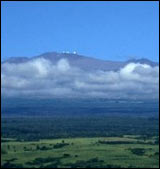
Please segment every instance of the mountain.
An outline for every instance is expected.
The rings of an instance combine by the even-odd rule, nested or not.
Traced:
[[[156,62],[154,62],[148,59],[143,58],[141,59],[132,59],[127,61],[126,63],[131,63],[129,62],[136,63],[147,64],[153,67],[156,66],[160,65]]]
[[[144,58],[140,59],[133,59],[126,61],[107,61],[89,57],[81,55],[74,53],[67,53],[50,52],[29,58],[25,57],[12,57],[1,63],[25,63],[25,62],[39,58],[43,58],[48,60],[52,62],[54,64],[56,64],[58,61],[59,60],[63,58],[68,60],[71,66],[79,67],[80,68],[84,70],[100,70],[109,71],[111,70],[116,71],[123,67],[127,64],[132,62],[133,63],[138,63],[147,64],[153,67],[160,65],[156,62],[154,62]]]

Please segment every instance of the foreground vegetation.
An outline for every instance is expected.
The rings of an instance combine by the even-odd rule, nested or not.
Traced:
[[[159,121],[158,117],[148,116],[135,116],[124,115],[126,116],[120,115],[111,115],[113,116],[105,115],[92,116],[87,115],[83,116],[65,116],[43,117],[14,117],[2,118],[1,145],[2,148],[1,153],[2,156],[1,161],[1,167],[4,168],[135,168],[159,168]]]
[[[62,168],[60,167],[67,168],[135,168],[143,168],[147,167],[152,168],[159,168],[159,140],[158,136],[150,137],[127,135],[119,137],[108,137],[86,138],[79,138],[57,139],[44,139],[37,141],[17,141],[13,139],[9,139],[3,138],[1,144],[2,148],[1,152],[2,156],[1,161],[1,167],[4,168]]]

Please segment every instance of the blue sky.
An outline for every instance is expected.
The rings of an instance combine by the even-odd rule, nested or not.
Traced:
[[[2,27],[1,34],[2,60],[12,56],[34,56],[45,52],[54,51],[62,52],[63,51],[76,51],[80,54],[106,60],[126,60],[132,58],[148,58],[155,61],[159,61],[159,2],[122,2],[88,2],[39,2],[4,2],[3,0],[1,10]]]

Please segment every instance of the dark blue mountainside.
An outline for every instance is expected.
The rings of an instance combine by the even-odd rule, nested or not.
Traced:
[[[5,117],[33,117],[31,116],[38,117],[86,117],[86,116],[90,117],[95,116],[95,117],[100,116],[98,117],[107,116],[127,116],[150,117],[158,117],[159,111],[158,101],[156,100],[120,100],[98,99],[63,99],[59,98],[49,99],[15,98],[9,98],[5,99],[3,98],[1,102],[2,106],[1,107],[2,116]]]

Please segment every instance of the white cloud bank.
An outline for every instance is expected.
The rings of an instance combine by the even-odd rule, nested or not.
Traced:
[[[159,97],[159,67],[152,67],[148,65],[144,64],[136,63],[130,63],[123,68],[116,72],[112,71],[106,72],[99,70],[92,72],[88,72],[75,67],[71,67],[68,61],[64,59],[59,60],[59,62],[55,65],[45,59],[41,58],[42,59],[37,59],[24,63],[12,64],[14,63],[6,63],[2,64],[2,68],[1,79],[2,83],[1,86],[2,92],[2,96],[13,96],[50,97],[94,97],[117,98],[146,98],[151,99]]]

